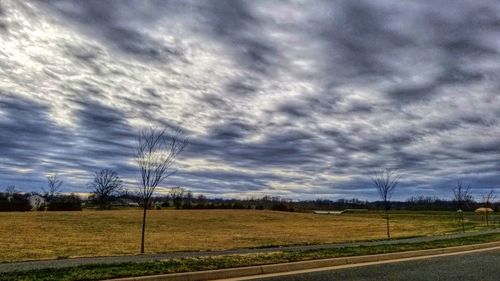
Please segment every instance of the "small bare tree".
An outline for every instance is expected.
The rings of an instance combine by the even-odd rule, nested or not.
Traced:
[[[180,209],[182,206],[186,191],[184,188],[178,187],[174,187],[169,191],[169,195],[171,196],[173,203],[173,204],[176,209]]]
[[[163,182],[167,178],[176,172],[173,165],[177,157],[184,149],[188,145],[188,140],[180,129],[176,129],[171,133],[167,133],[166,129],[159,130],[154,128],[150,128],[141,132],[137,140],[136,155],[136,160],[140,170],[140,179],[139,183],[141,191],[141,197],[143,205],[143,216],[141,246],[141,253],[144,253],[145,232],[147,211],[150,200],[157,186]]]
[[[492,204],[495,200],[496,199],[496,195],[493,189],[484,195],[483,196],[483,204],[485,209],[485,213],[486,223],[488,227],[489,225],[489,208],[492,208]]]
[[[17,190],[15,185],[10,185],[6,187],[5,191],[7,195],[7,196],[12,197],[17,193]]]
[[[42,189],[45,194],[46,199],[49,201],[53,199],[59,192],[63,183],[64,182],[60,180],[58,176],[58,173],[53,173],[47,176],[47,178],[48,183],[47,184],[47,189],[42,188]]]
[[[99,172],[95,172],[93,181],[87,185],[90,190],[92,194],[94,194],[98,207],[102,210],[108,207],[109,203],[109,198],[113,195],[119,193],[122,189],[122,181],[116,172],[110,169],[101,169]]]
[[[383,201],[386,218],[387,237],[390,238],[389,212],[391,205],[390,201],[396,187],[401,177],[396,169],[390,169],[382,169],[375,171],[371,177],[371,179],[375,186],[382,201]]]
[[[207,204],[207,200],[206,196],[202,195],[204,194],[199,194],[197,197],[196,201],[197,207],[197,208],[201,208],[201,209],[205,208]]]
[[[463,232],[465,232],[464,217],[464,210],[468,202],[472,200],[472,196],[470,190],[470,185],[465,186],[460,179],[457,183],[457,185],[453,190],[454,197],[454,201],[457,207],[457,211],[459,214]]]

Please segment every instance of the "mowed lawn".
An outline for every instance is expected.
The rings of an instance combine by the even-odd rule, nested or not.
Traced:
[[[172,251],[213,250],[280,245],[341,242],[385,238],[385,221],[382,214],[317,215],[308,213],[295,213],[249,210],[150,210],[148,214],[146,249],[147,253],[158,253]],[[112,211],[52,212],[0,213],[0,261],[28,260],[83,256],[95,256],[137,254],[139,250],[142,212],[138,210],[117,210]],[[457,223],[451,215],[413,214],[396,214],[392,216],[391,230],[394,237],[439,234],[457,230]]]

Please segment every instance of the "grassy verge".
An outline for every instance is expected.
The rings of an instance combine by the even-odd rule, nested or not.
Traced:
[[[0,280],[4,281],[33,280],[98,280],[114,278],[171,273],[217,269],[298,261],[339,257],[375,254],[406,251],[439,248],[489,242],[500,240],[500,233],[444,240],[421,243],[354,247],[344,248],[301,251],[289,251],[257,254],[235,255],[230,255],[214,257],[207,257],[172,259],[167,260],[136,263],[124,263],[107,265],[99,264],[87,265],[65,268],[34,270],[22,272],[0,273]]]

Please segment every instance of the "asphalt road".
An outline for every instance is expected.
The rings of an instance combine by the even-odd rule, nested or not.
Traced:
[[[256,281],[322,281],[344,280],[346,281],[353,280],[394,280],[415,281],[420,280],[424,281],[433,280],[437,281],[441,280],[496,281],[500,280],[500,250],[459,255],[393,263],[341,269],[315,272],[293,275],[286,275],[268,278],[256,279],[250,279]]]

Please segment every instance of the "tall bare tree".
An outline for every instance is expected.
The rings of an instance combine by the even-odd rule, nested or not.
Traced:
[[[470,190],[471,189],[470,185],[464,185],[462,181],[460,179],[457,183],[457,185],[453,190],[454,197],[454,201],[457,207],[457,211],[459,214],[463,232],[465,232],[464,217],[464,210],[468,202],[472,201],[472,196]]]
[[[376,188],[381,199],[383,201],[386,218],[387,237],[390,238],[390,233],[389,212],[391,205],[390,201],[396,187],[401,177],[397,169],[388,169],[382,169],[375,171],[371,177],[371,179]]]
[[[58,176],[58,173],[52,173],[47,176],[47,189],[42,188],[42,189],[45,194],[46,199],[49,201],[53,199],[59,192],[63,183],[64,182],[60,180]]]
[[[139,183],[141,190],[141,195],[143,206],[143,216],[141,246],[141,253],[144,253],[145,230],[146,224],[147,211],[150,200],[157,186],[162,183],[165,179],[174,174],[176,170],[173,165],[178,155],[182,152],[189,142],[188,139],[179,128],[170,133],[165,129],[159,129],[151,128],[140,132],[137,140],[136,153],[136,160],[140,170],[140,178]]]
[[[483,203],[485,210],[485,215],[487,226],[489,226],[489,212],[488,208],[492,208],[492,203],[495,201],[496,197],[495,191],[493,189],[483,195]]]
[[[109,200],[110,196],[116,194],[122,190],[123,185],[121,180],[116,172],[110,169],[101,169],[99,172],[95,172],[94,176],[93,181],[88,184],[88,187],[94,195],[100,210],[106,209],[109,205]]]

